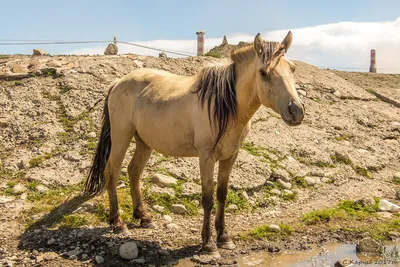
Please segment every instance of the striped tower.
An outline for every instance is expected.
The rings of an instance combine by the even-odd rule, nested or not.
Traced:
[[[375,49],[371,49],[370,64],[369,72],[374,73],[378,72],[377,71],[376,66],[376,51]]]
[[[201,31],[197,32],[196,31],[197,37],[197,56],[202,56],[204,53],[204,38],[205,32]]]

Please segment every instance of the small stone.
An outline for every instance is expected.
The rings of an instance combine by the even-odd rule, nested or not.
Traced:
[[[46,63],[46,64],[48,67],[57,68],[61,67],[61,63],[59,61],[51,60]]]
[[[307,92],[303,90],[297,90],[298,94],[303,96],[306,97],[307,96]]]
[[[186,207],[184,205],[180,204],[173,204],[170,209],[171,211],[172,212],[176,214],[185,214],[187,211]]]
[[[14,189],[12,189],[15,194],[19,194],[26,191],[28,189],[25,186],[19,183],[20,184],[16,184],[13,188]]]
[[[28,196],[29,195],[25,192],[21,194],[20,197],[21,200],[26,200]]]
[[[339,91],[336,91],[332,94],[338,98],[341,98],[342,95],[341,94]]]
[[[137,68],[143,68],[144,66],[143,67],[143,62],[142,62],[138,60],[134,60],[133,62],[139,67]]]
[[[75,65],[73,62],[71,62],[67,64],[67,68],[72,69],[76,66]]]
[[[394,179],[400,179],[400,172],[396,172],[393,176]]]
[[[37,257],[36,255],[36,263],[42,262],[44,259],[42,255],[38,255]]]
[[[138,254],[138,248],[136,243],[132,241],[122,244],[119,248],[119,255],[124,259],[131,260],[137,258]]]
[[[77,162],[81,160],[82,159],[81,155],[77,154],[79,153],[69,152],[71,153],[68,153],[63,157],[68,160]]]
[[[0,194],[0,204],[4,204],[6,203],[14,200],[14,198],[6,196],[1,196]]]
[[[167,229],[174,230],[179,230],[179,226],[177,224],[173,223],[170,223],[166,225]]]
[[[124,188],[126,187],[126,185],[124,181],[120,180],[117,186],[117,189]]]
[[[50,245],[51,245],[55,243],[55,239],[53,238],[52,238],[48,240],[47,244]]]
[[[105,263],[104,262],[104,258],[101,256],[97,255],[96,257],[95,255],[95,260],[97,264]]]
[[[321,178],[321,182],[326,183],[332,183],[332,180],[329,178],[323,177],[325,178]]]
[[[362,198],[356,201],[355,200],[355,204],[362,205],[360,206],[366,207],[375,205],[376,202],[375,201],[373,197],[369,196]]]
[[[154,205],[152,208],[156,211],[160,213],[162,213],[165,209],[165,208],[159,205]]]
[[[49,55],[46,51],[39,49],[33,49],[33,55],[36,56],[40,56]]]
[[[167,58],[167,54],[164,52],[160,52],[159,54],[159,58]]]
[[[199,206],[200,204],[201,203],[197,200],[194,200],[193,203],[194,205]]]
[[[358,241],[358,242],[356,246],[356,251],[360,253],[372,253],[379,254],[383,253],[383,246],[378,242],[370,237],[368,237]]]
[[[284,189],[290,189],[292,188],[292,184],[290,182],[286,182],[281,179],[277,179],[278,184]]]
[[[167,223],[171,223],[173,220],[171,216],[169,215],[163,215],[164,222],[165,220]]]
[[[91,132],[87,134],[87,137],[90,138],[96,138],[96,136],[97,136],[95,132]]]
[[[39,193],[43,193],[49,190],[50,189],[43,185],[37,185],[39,186],[35,186],[37,187],[35,188],[37,192],[38,191]]]
[[[50,261],[56,259],[58,256],[58,254],[54,252],[47,252],[43,254],[43,257],[45,261]]]
[[[227,207],[227,211],[234,211],[238,210],[238,209],[237,205],[233,204],[231,204]]]
[[[268,226],[270,231],[277,232],[281,231],[281,228],[277,225],[272,224]]]
[[[82,254],[81,258],[82,260],[86,260],[88,257],[88,255],[86,254]]]
[[[312,186],[316,184],[316,182],[314,178],[310,177],[305,177],[304,180],[307,184],[307,185]]]
[[[242,195],[245,199],[249,200],[249,197],[246,191],[244,191],[243,190]]]
[[[14,64],[12,70],[13,73],[22,73],[23,71],[22,67],[18,64]]]
[[[284,195],[293,195],[294,194],[293,191],[286,189],[284,189],[283,192]]]
[[[69,260],[77,260],[78,258],[78,256],[76,255],[71,255],[70,257],[69,255]]]
[[[333,265],[336,267],[344,267],[351,266],[353,261],[351,258],[346,258],[339,260]]]
[[[140,264],[145,264],[146,260],[145,262],[145,259],[141,258],[142,259],[136,259],[131,262],[135,263]]]
[[[82,253],[79,247],[74,248],[76,249],[70,251],[65,254],[68,256],[73,256],[73,255],[77,256],[81,254]]]
[[[161,187],[167,187],[171,185],[175,185],[177,183],[177,179],[176,179],[172,177],[161,174],[156,174],[152,177],[151,182],[152,182],[157,185]]]
[[[79,169],[81,172],[85,171],[85,170],[90,168],[91,166],[91,162],[89,161],[83,161],[80,166]]]
[[[382,198],[379,202],[379,210],[381,211],[385,211],[396,212],[400,210],[400,206],[399,206],[388,201],[383,199]]]
[[[271,176],[274,180],[280,179],[286,182],[290,182],[291,176],[290,178],[290,174],[285,170],[280,168],[273,170]]]
[[[104,55],[117,55],[118,53],[118,48],[116,44],[109,44],[105,50],[104,53]]]
[[[277,189],[273,189],[269,192],[272,194],[279,196],[281,196],[281,191]]]

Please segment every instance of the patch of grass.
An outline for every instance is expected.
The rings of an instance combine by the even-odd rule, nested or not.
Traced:
[[[158,173],[173,177],[176,177],[176,175],[165,168],[157,167],[159,168],[154,168],[153,171]]]
[[[358,172],[358,174],[366,177],[370,179],[374,178],[373,177],[371,173],[366,169],[357,165],[354,165],[353,163],[352,167],[357,174]]]
[[[336,165],[329,162],[327,162],[319,160],[315,161],[307,160],[305,158],[301,157],[293,157],[301,163],[307,165],[316,166],[322,168],[335,168],[336,166]]]
[[[40,182],[35,180],[33,181],[29,183],[28,182],[27,188],[30,190],[34,191],[36,188],[40,183]]]
[[[369,88],[365,90],[367,91],[367,92],[375,95],[376,93],[376,91],[371,88]]]
[[[29,161],[29,165],[31,169],[32,168],[40,166],[45,160],[46,159],[42,156],[38,156],[33,158]]]
[[[345,140],[347,141],[351,139],[353,136],[351,136],[346,134],[342,134],[342,135],[335,137],[335,140],[339,142]]]
[[[305,180],[305,177],[303,176],[295,176],[297,177],[293,177],[292,182],[293,180],[293,183],[300,187],[305,188],[309,187]]]
[[[400,185],[400,177],[393,177],[392,180],[393,183]]]
[[[279,231],[272,231],[269,227],[269,225],[265,225],[259,226],[255,228],[248,233],[240,237],[245,240],[248,239],[266,239],[274,241],[290,236],[293,232],[293,228],[289,225],[281,223],[282,224],[278,224],[281,230]]]
[[[61,100],[60,96],[56,95],[52,95],[50,92],[45,91],[41,93],[43,94],[42,95],[43,97],[52,101],[57,101],[57,102]]]
[[[369,233],[372,238],[379,241],[391,241],[392,239],[389,233],[392,232],[400,232],[400,219],[396,218],[392,218],[394,219],[389,219],[384,221],[380,221],[371,223],[366,226],[348,227],[347,227],[341,230],[352,233],[358,233],[360,234],[365,233]]]
[[[222,55],[220,53],[214,52],[210,52],[210,51],[204,55],[207,56],[218,58],[222,58]]]
[[[234,192],[233,190],[228,190],[226,202],[226,206],[228,206],[232,204],[236,205],[238,207],[238,211],[242,210],[246,210],[250,209],[250,204],[249,204],[247,199],[242,195],[243,191]]]
[[[64,215],[60,223],[60,227],[65,228],[77,228],[88,224],[89,222],[85,215],[83,214],[71,214],[67,215]]]
[[[289,201],[293,201],[297,199],[297,192],[292,192],[292,194],[287,194],[289,193],[282,192],[282,198],[285,200]]]
[[[347,165],[352,165],[352,162],[350,158],[348,157],[350,156],[340,154],[340,153],[335,152],[335,154],[333,155],[331,155],[331,160],[336,163],[343,163]]]
[[[307,213],[303,217],[303,222],[308,225],[312,225],[320,223],[326,223],[338,219],[344,219],[348,218],[360,220],[365,218],[378,211],[379,200],[375,199],[375,204],[370,206],[364,206],[356,202],[348,200],[345,200],[339,203],[337,207],[319,210]]]
[[[250,142],[244,142],[241,147],[244,150],[250,154],[257,157],[262,157],[261,162],[265,162],[270,164],[271,169],[274,169],[280,167],[280,168],[284,168],[284,167],[279,161],[283,159],[283,158],[278,157],[278,160],[271,157],[270,154],[272,154],[278,156],[279,152],[273,149],[261,148],[255,147],[254,143]]]

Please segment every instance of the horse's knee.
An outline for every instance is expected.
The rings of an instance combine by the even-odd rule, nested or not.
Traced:
[[[202,205],[204,210],[211,210],[214,204],[214,200],[212,192],[211,194],[207,193],[209,194],[203,194],[202,197]]]

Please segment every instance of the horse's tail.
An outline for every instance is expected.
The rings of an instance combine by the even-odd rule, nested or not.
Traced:
[[[103,192],[106,184],[106,178],[104,173],[111,150],[110,121],[108,106],[108,100],[111,90],[115,87],[116,81],[110,85],[107,96],[105,100],[102,119],[102,125],[101,132],[98,143],[96,151],[89,174],[85,183],[85,193],[92,195],[96,195]]]

